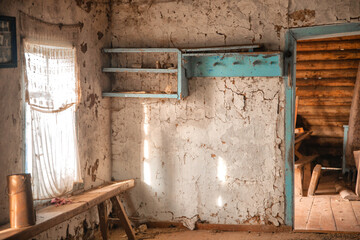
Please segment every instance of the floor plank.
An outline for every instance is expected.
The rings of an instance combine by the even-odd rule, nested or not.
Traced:
[[[315,230],[332,231],[336,231],[336,227],[331,208],[330,196],[325,196],[323,197],[315,197],[313,201],[313,206],[312,206],[310,214],[309,219],[306,226],[306,230]]]
[[[353,232],[360,232],[360,226],[357,221],[356,217],[353,210],[351,202],[350,202],[346,200],[342,200],[339,195],[335,196],[331,196],[331,205],[333,212],[336,224],[337,231],[346,232],[346,231]]]
[[[301,230],[302,230],[306,229],[306,225],[308,221],[309,216],[313,202],[313,199],[315,198],[303,197],[295,197],[295,220],[294,218],[295,224],[295,228]]]
[[[351,203],[355,216],[356,216],[358,225],[360,225],[360,201],[352,201]]]

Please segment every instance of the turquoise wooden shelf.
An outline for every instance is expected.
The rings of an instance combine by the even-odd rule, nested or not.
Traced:
[[[283,76],[283,56],[281,52],[254,52],[254,49],[260,48],[260,45],[242,45],[241,46],[215,47],[182,49],[170,48],[111,48],[103,49],[103,53],[177,53],[177,69],[158,69],[136,68],[103,68],[103,72],[124,73],[139,73],[177,74],[177,93],[172,94],[160,93],[130,92],[104,92],[103,97],[118,97],[141,98],[173,98],[182,99],[188,96],[188,78],[195,77],[276,77]]]
[[[177,53],[177,69],[160,69],[138,68],[103,68],[103,72],[122,73],[146,73],[169,74],[177,74],[177,94],[155,93],[145,93],[142,91],[136,92],[103,92],[102,95],[104,97],[115,97],[138,98],[171,98],[182,99],[188,96],[188,81],[185,75],[185,68],[183,67],[184,61],[183,63],[182,53],[179,49],[173,48],[107,48],[102,51],[105,53]]]

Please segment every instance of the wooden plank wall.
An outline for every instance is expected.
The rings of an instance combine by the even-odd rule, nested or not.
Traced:
[[[329,155],[340,162],[340,157],[342,154],[343,132],[343,126],[348,124],[350,110],[357,70],[360,58],[360,35],[355,36],[341,37],[312,40],[303,40],[297,42],[297,55],[296,76],[297,96],[299,96],[299,103],[298,112],[299,120],[296,127],[304,127],[304,129],[313,131],[312,137],[307,140],[305,146],[310,153],[317,153],[321,155]]]

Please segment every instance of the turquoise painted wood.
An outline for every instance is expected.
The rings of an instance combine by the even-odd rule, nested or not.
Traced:
[[[262,76],[271,77],[282,76],[282,55],[279,51],[274,53],[234,53],[200,54],[184,54],[184,58],[187,63],[186,66],[186,75],[188,78],[193,77],[258,77]]]
[[[286,45],[285,53],[291,51],[292,51],[290,56],[285,57],[284,64],[285,62],[284,69],[285,101],[285,224],[289,226],[293,226],[294,210],[294,192],[293,188],[294,184],[294,179],[293,175],[294,169],[294,124],[295,96],[295,67],[296,51],[291,50],[296,49],[296,42],[292,35],[288,32],[286,35],[285,43]]]
[[[120,72],[127,73],[131,72],[148,73],[177,73],[178,71],[178,69],[158,69],[140,68],[103,68],[103,72]]]
[[[112,92],[103,92],[102,95],[104,97],[115,97],[134,98],[170,98],[174,99],[178,98],[178,95],[176,94],[156,94],[142,93],[138,93]]]
[[[188,81],[185,75],[185,71],[182,65],[183,62],[182,57],[182,53],[179,49],[175,48],[107,48],[103,49],[103,53],[177,53],[177,58],[178,62],[177,65],[177,69],[158,69],[136,68],[103,68],[103,72],[124,73],[132,72],[135,73],[151,73],[168,74],[177,73],[177,94],[166,94],[162,93],[158,94],[153,94],[137,92],[132,93],[122,92],[103,92],[102,95],[104,97],[115,97],[138,98],[173,98],[182,99],[188,96]]]
[[[296,40],[315,39],[343,36],[355,35],[360,34],[360,23],[346,23],[348,24],[343,24],[319,26],[312,27],[296,28],[288,30],[286,34],[284,58],[284,77],[286,101],[285,118],[285,224],[293,227],[294,208],[293,181],[294,149],[294,122],[295,100],[296,74]],[[289,81],[289,76],[291,76],[291,81]]]

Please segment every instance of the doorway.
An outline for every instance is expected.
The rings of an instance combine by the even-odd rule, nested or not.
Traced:
[[[354,66],[357,60],[343,54],[355,50],[343,45],[350,42],[359,41],[360,29],[360,24],[343,24],[339,25],[290,29],[287,34],[285,57],[285,72],[289,75],[285,77],[286,93],[286,121],[285,130],[286,156],[285,171],[286,186],[285,190],[286,202],[286,224],[294,226],[295,230],[324,232],[358,231],[360,210],[356,203],[355,209],[359,209],[359,215],[350,202],[343,203],[332,198],[331,194],[338,197],[334,184],[343,175],[341,162],[344,130],[343,126],[348,120],[348,115],[351,103],[351,94],[354,84],[354,76],[349,76],[358,70]],[[316,184],[312,196],[307,196],[311,183],[311,178],[314,174],[314,169],[319,169],[320,183]],[[348,229],[343,229],[344,215],[345,209],[351,210],[353,220],[348,220]],[[302,158],[302,163],[300,175],[298,161]],[[341,94],[345,94],[347,99],[343,101]],[[345,41],[345,43],[339,46],[340,41]],[[299,182],[303,183],[299,189]],[[303,207],[300,212],[298,207]],[[330,207],[324,210],[325,206]],[[303,136],[300,140],[298,136]]]

